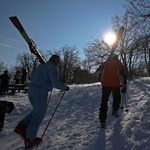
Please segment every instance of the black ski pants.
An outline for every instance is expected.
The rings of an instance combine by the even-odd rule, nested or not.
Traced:
[[[107,116],[108,104],[108,100],[111,93],[112,91],[113,97],[113,104],[112,106],[114,111],[118,111],[119,109],[121,100],[120,87],[104,87],[103,85],[102,90],[102,97],[100,106],[99,111],[100,109],[99,118],[102,122],[103,121],[106,120]]]

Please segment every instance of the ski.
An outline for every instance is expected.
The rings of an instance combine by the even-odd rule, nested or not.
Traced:
[[[118,43],[122,37],[122,35],[124,31],[125,28],[122,26],[119,30],[119,32],[118,32],[116,41],[113,46],[111,50],[111,52],[109,56],[110,59],[113,55],[114,53],[114,52],[118,45]]]
[[[102,39],[102,43],[106,45],[110,53],[111,53],[111,49],[109,45],[103,40]]]
[[[34,41],[30,38],[29,38],[28,34],[27,34],[19,20],[16,16],[11,16],[13,17],[9,17],[9,18],[14,25],[17,29],[28,44],[30,49],[31,53],[34,53],[38,58],[40,63],[43,64],[45,63],[45,61],[37,49],[37,47]]]

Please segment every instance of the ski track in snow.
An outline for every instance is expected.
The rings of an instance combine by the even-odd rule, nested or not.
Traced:
[[[125,110],[125,104],[124,106],[124,110],[119,110],[120,114],[120,118],[115,118],[111,116],[112,108],[112,95],[110,95],[108,106],[108,113],[107,124],[105,128],[101,129],[98,117],[100,103],[101,101],[102,89],[100,83],[89,84],[75,85],[70,85],[70,89],[64,96],[56,112],[54,117],[47,130],[43,138],[43,142],[39,145],[38,150],[150,150],[150,84],[150,77],[146,77],[128,81],[128,86],[126,95],[127,105],[129,110],[128,114]],[[6,114],[5,117],[4,129],[0,133],[0,150],[24,150],[24,141],[20,136],[13,132],[14,128],[19,122],[22,119],[32,110],[32,108],[28,100],[28,95],[23,93],[17,93],[13,96],[8,95],[4,96],[0,96],[0,100],[5,100],[9,101],[14,102],[15,108],[11,114]],[[38,136],[42,135],[51,116],[60,98],[58,95],[58,90],[54,88],[51,99],[45,118],[41,124],[38,132]],[[32,147],[27,150],[34,150],[36,147]]]

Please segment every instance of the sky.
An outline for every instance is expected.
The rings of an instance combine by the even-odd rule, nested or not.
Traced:
[[[15,65],[17,54],[29,52],[28,46],[26,42],[8,18],[12,16],[17,16],[30,38],[35,41],[39,50],[45,51],[55,49],[57,50],[65,45],[72,46],[76,45],[77,48],[80,54],[81,59],[84,58],[83,49],[86,43],[93,41],[93,39],[97,38],[101,35],[103,36],[104,34],[112,29],[111,18],[115,16],[116,14],[120,16],[124,14],[125,10],[123,7],[124,4],[127,4],[126,0],[34,0],[36,1],[30,0],[0,0],[0,21],[1,19],[0,28],[0,62],[3,62],[8,65]]]

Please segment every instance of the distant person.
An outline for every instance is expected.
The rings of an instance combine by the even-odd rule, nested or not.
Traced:
[[[53,87],[64,91],[68,91],[69,89],[69,87],[63,83],[58,79],[58,73],[57,68],[56,68],[60,61],[60,60],[59,56],[55,55],[52,55],[50,59],[47,63],[39,65],[35,70],[34,75],[33,73],[32,79],[30,83],[30,87],[28,93],[29,100],[33,108],[33,111],[26,116],[16,127],[14,131],[22,136],[25,140],[25,147],[27,148],[37,144],[41,142],[42,140],[41,138],[37,137],[36,136],[40,125],[44,117],[45,112],[47,107],[47,100],[48,92],[52,90]]]
[[[7,73],[9,72],[6,70],[5,69],[4,74],[0,75],[1,82],[0,89],[0,95],[4,94],[5,96],[5,93],[8,87],[9,83],[9,79],[10,79]]]
[[[15,83],[15,84],[19,84],[21,79],[21,71],[19,70],[18,69],[14,77]]]
[[[25,84],[26,79],[27,77],[27,73],[25,69],[22,70],[21,80],[21,84]]]

